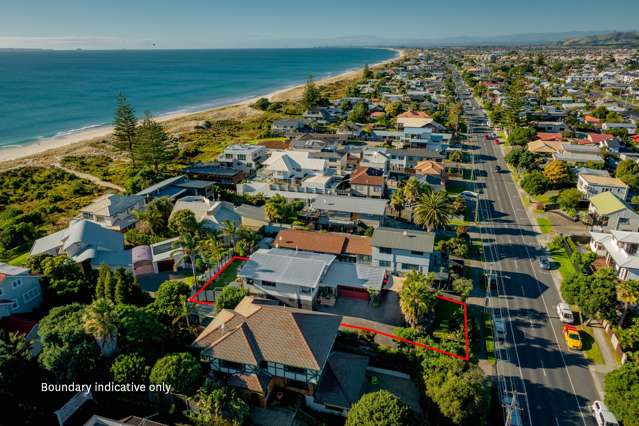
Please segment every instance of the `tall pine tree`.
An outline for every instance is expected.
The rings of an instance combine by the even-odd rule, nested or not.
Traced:
[[[137,132],[136,145],[137,158],[145,165],[152,166],[153,170],[158,173],[161,165],[165,164],[174,159],[177,154],[176,146],[166,133],[160,124],[155,122],[148,113],[146,117],[138,128]]]
[[[111,300],[111,272],[109,268],[106,264],[101,264],[98,269],[98,276],[96,286],[96,299],[106,299]]]
[[[132,166],[135,167],[135,148],[137,121],[135,117],[134,110],[123,93],[119,93],[117,96],[117,105],[113,124],[114,128],[113,135],[115,140],[115,144],[117,148],[128,152],[132,162]]]
[[[130,286],[129,277],[126,270],[123,268],[118,268],[115,273],[115,287],[114,302],[117,304],[125,304],[129,301],[130,297]]]

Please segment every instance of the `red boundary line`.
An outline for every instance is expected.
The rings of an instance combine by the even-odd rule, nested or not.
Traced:
[[[341,327],[367,331],[387,337],[397,341],[434,351],[441,354],[450,356],[467,362],[470,360],[469,341],[468,316],[468,308],[466,303],[445,296],[439,295],[436,297],[441,300],[459,305],[463,307],[464,325],[465,349],[465,355],[461,355],[398,336],[375,329],[346,323],[340,323]],[[214,305],[214,302],[198,300],[198,296],[203,292],[235,261],[247,261],[251,258],[237,256],[235,255],[224,264],[217,273],[212,276],[197,292],[188,298],[188,302],[203,305]]]

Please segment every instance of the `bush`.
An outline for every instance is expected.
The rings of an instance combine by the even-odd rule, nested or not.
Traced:
[[[134,353],[132,354],[123,354],[118,356],[113,363],[110,370],[114,381],[120,383],[146,383],[148,378],[149,368],[146,364],[145,358],[141,355]]]
[[[547,190],[548,186],[548,182],[545,176],[541,172],[537,171],[533,171],[525,174],[522,178],[520,182],[522,189],[531,195],[541,195]]]
[[[359,401],[352,405],[347,417],[345,426],[395,426],[414,425],[418,424],[414,414],[397,396],[385,390],[379,390],[379,391],[368,393],[362,396]]]
[[[198,360],[192,354],[185,352],[168,355],[158,360],[152,368],[150,376],[150,383],[159,384],[163,383],[171,385],[173,392],[185,395],[193,395],[197,389],[199,383],[202,377],[202,368]]]
[[[507,139],[510,144],[515,145],[524,145],[530,141],[532,141],[536,135],[536,131],[530,127],[515,127],[510,133]]]
[[[582,193],[575,188],[570,188],[562,191],[561,192],[558,197],[558,202],[561,209],[567,213],[575,212],[577,206],[582,197]]]
[[[220,294],[216,297],[215,304],[218,311],[224,309],[234,309],[241,300],[248,294],[248,290],[243,288],[229,285],[223,288]]]

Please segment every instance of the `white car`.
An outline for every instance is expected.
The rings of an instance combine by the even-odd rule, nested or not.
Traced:
[[[559,318],[563,323],[572,324],[574,321],[574,319],[572,311],[570,307],[567,303],[561,302],[556,307],[557,313],[559,317]]]
[[[504,321],[501,319],[495,319],[494,322],[494,328],[496,336],[497,337],[499,341],[504,341],[506,336],[506,329]]]
[[[459,196],[466,199],[476,199],[478,196],[479,195],[475,192],[471,191],[463,191],[459,193]]]
[[[594,416],[598,426],[619,426],[619,424],[615,417],[613,413],[608,410],[608,409],[602,401],[594,401],[591,407],[592,415]]]

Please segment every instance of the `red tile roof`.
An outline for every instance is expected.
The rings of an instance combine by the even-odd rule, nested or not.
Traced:
[[[371,174],[371,169],[368,167],[360,167],[355,170],[351,176],[351,184],[362,185],[383,186],[384,182],[384,177],[380,174]]]
[[[431,117],[425,112],[421,111],[409,111],[402,113],[397,116],[399,118],[427,118]]]
[[[537,138],[538,140],[547,141],[557,141],[562,140],[562,136],[561,133],[554,133],[538,132],[537,134]]]
[[[599,144],[600,143],[614,138],[614,136],[609,134],[588,133],[588,139],[593,142],[591,143],[595,143]]]
[[[367,237],[336,233],[299,230],[290,230],[286,229],[280,231],[275,238],[274,245],[278,248],[283,248],[296,249],[321,253],[336,254],[357,254],[370,256],[372,252],[371,245],[371,239]]]

